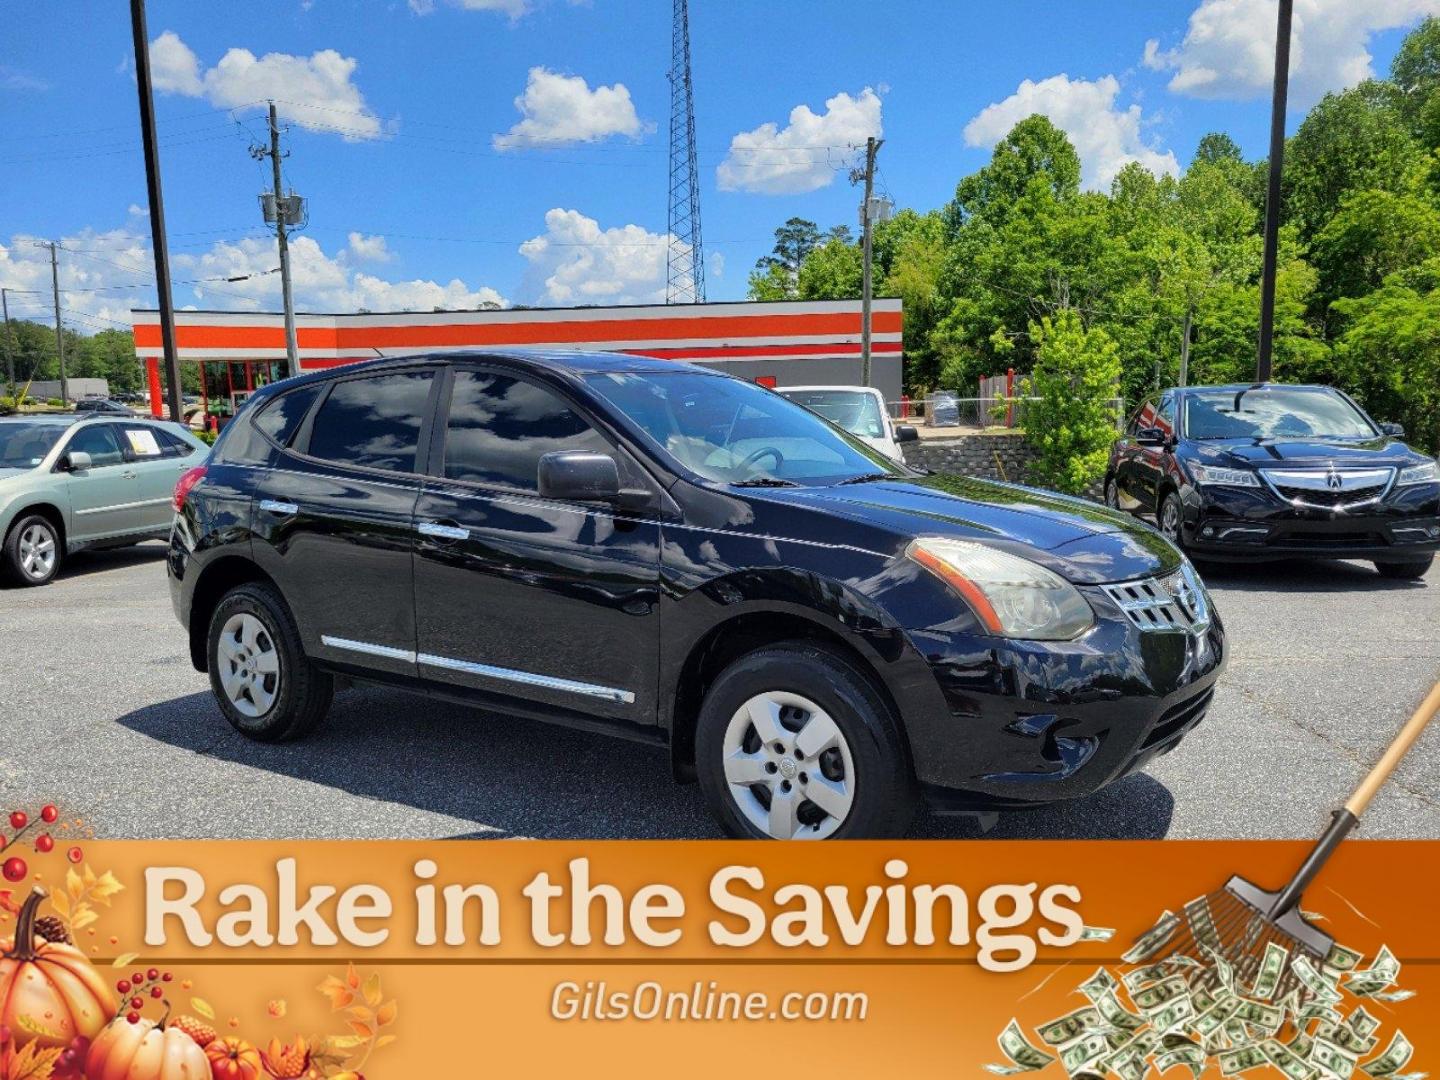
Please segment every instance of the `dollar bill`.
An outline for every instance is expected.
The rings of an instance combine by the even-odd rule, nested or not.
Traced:
[[[1397,1030],[1386,1050],[1378,1057],[1359,1066],[1363,1071],[1373,1077],[1390,1076],[1406,1065],[1413,1055],[1413,1047],[1403,1033]]]
[[[1114,928],[1083,926],[1079,941],[1093,941],[1108,942],[1113,938],[1116,932]]]
[[[1260,1045],[1251,1045],[1220,1052],[1218,1056],[1218,1063],[1223,1076],[1233,1076],[1266,1065],[1269,1059]]]
[[[1325,1072],[1342,1080],[1347,1080],[1352,1074],[1357,1064],[1357,1057],[1329,1040],[1321,1038],[1315,1038],[1310,1054],[1310,1059]]]
[[[1172,912],[1166,911],[1152,928],[1140,937],[1130,949],[1123,954],[1122,958],[1126,964],[1137,964],[1149,959],[1166,946],[1175,936],[1181,924],[1181,919]]]
[[[1137,991],[1131,995],[1133,1003],[1146,1014],[1151,1014],[1181,996],[1188,996],[1188,984],[1183,976],[1169,976],[1160,982]]]
[[[1053,1046],[1061,1046],[1073,1041],[1089,1031],[1097,1030],[1105,1026],[1097,1009],[1093,1006],[1087,1006],[1042,1025],[1036,1029],[1042,1041]]]
[[[1084,1070],[1102,1057],[1111,1052],[1111,1047],[1103,1034],[1093,1033],[1084,1036],[1061,1051],[1061,1064],[1072,1076]]]
[[[1222,954],[1217,950],[1202,945],[1202,950],[1206,953],[1210,960],[1216,978],[1227,991],[1233,992],[1235,988],[1235,981],[1232,967]]]
[[[1280,1028],[1284,1021],[1284,1013],[1281,1007],[1242,998],[1233,1019],[1258,1027],[1271,1035]]]
[[[1145,985],[1159,981],[1168,976],[1172,969],[1170,964],[1164,960],[1157,963],[1141,966],[1123,975],[1121,980],[1128,991],[1132,992]]]
[[[1171,1032],[1195,1017],[1195,1012],[1191,998],[1187,994],[1169,1003],[1149,1017],[1153,1031]]]
[[[1345,988],[1357,996],[1373,996],[1394,984],[1398,978],[1402,966],[1387,946],[1382,946],[1375,959],[1369,967],[1348,972],[1345,977]]]
[[[1189,920],[1192,932],[1197,942],[1202,945],[1217,951],[1220,947],[1220,939],[1213,920],[1207,898],[1202,897],[1185,906],[1185,914]]]
[[[1346,947],[1338,943],[1334,943],[1323,961],[1325,967],[1343,972],[1347,972],[1355,969],[1363,958],[1363,954],[1358,951]]]
[[[1206,1054],[1200,1046],[1193,1044],[1187,1046],[1177,1047],[1157,1056],[1155,1066],[1161,1074],[1178,1065],[1185,1065],[1191,1070],[1192,1076],[1198,1078],[1206,1065]]]
[[[1285,947],[1274,942],[1268,942],[1251,992],[1251,997],[1268,1002],[1273,996],[1285,971],[1290,952]]]
[[[1317,1028],[1315,1033],[1318,1038],[1324,1038],[1352,1054],[1358,1056],[1367,1053],[1374,1048],[1378,1040],[1373,1034],[1362,1035],[1344,1023],[1334,1023],[1322,1022]]]
[[[1002,1051],[1010,1061],[1011,1065],[986,1065],[986,1070],[996,1075],[1008,1076],[1023,1072],[1034,1071],[1042,1068],[1054,1061],[1055,1057],[1031,1045],[1025,1037],[1017,1020],[1012,1018],[997,1040]]]
[[[1367,1037],[1373,1034],[1379,1028],[1381,1021],[1368,1012],[1363,1005],[1357,1007],[1349,1016],[1345,1022],[1346,1026],[1358,1036]]]
[[[1315,1040],[1310,1034],[1302,1031],[1294,1035],[1285,1045],[1293,1052],[1303,1058],[1311,1057]]]
[[[1314,999],[1328,1005],[1338,1004],[1342,999],[1342,995],[1314,966],[1307,956],[1296,956],[1291,964],[1291,970]]]
[[[1261,1044],[1265,1057],[1291,1080],[1309,1080],[1317,1075],[1317,1070],[1307,1062],[1281,1043],[1270,1038]]]
[[[1238,999],[1231,998],[1215,1005],[1196,1017],[1192,1029],[1203,1038],[1207,1038],[1216,1032],[1221,1030],[1226,1022],[1231,1019],[1239,1008],[1241,1003]]]
[[[1402,989],[1384,992],[1374,992],[1363,996],[1375,1001],[1389,1003],[1398,1003],[1409,999],[1415,996],[1415,991]]]
[[[1119,984],[1107,969],[1101,967],[1091,977],[1080,984],[1077,990],[1093,1002],[1100,996],[1113,992]]]

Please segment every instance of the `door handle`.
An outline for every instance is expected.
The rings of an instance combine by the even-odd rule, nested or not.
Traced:
[[[137,474],[132,470],[126,470],[121,474],[123,479],[131,480],[135,479]]]
[[[293,503],[265,499],[260,501],[259,507],[262,511],[279,516],[292,516],[298,513],[298,506]]]
[[[437,539],[451,541],[467,540],[471,534],[468,529],[457,525],[431,521],[418,523],[416,529],[421,535]]]

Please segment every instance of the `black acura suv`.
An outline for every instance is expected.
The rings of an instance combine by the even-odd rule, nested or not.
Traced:
[[[1197,558],[1250,559],[1313,557],[1372,560],[1382,575],[1402,579],[1423,578],[1440,546],[1440,472],[1435,461],[1403,444],[1399,425],[1375,423],[1349,396],[1325,386],[1257,384],[1174,388],[1142,406],[1112,450],[1105,486],[1106,502],[1114,508],[1154,514],[1163,534]]]
[[[677,779],[697,779],[721,827],[734,836],[818,839],[899,835],[922,800],[942,810],[1015,809],[1088,794],[1174,747],[1204,716],[1226,654],[1221,624],[1193,567],[1159,532],[1103,507],[1024,488],[911,471],[766,387],[700,368],[620,354],[428,355],[373,361],[287,380],[259,390],[221,436],[209,461],[178,484],[168,566],[176,611],[226,718],[245,735],[268,742],[302,735],[324,717],[337,682],[385,683],[511,715],[549,720],[668,746]]]

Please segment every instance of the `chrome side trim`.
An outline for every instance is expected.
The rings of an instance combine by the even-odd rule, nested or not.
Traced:
[[[419,664],[477,676],[570,693],[625,704],[633,704],[636,696],[630,691],[450,658],[422,653],[416,658]]]
[[[456,526],[450,526],[434,522],[421,522],[416,525],[417,532],[421,535],[450,540],[464,540],[469,538],[470,532],[467,528]]]
[[[141,508],[168,503],[172,500],[168,497],[128,502],[84,509],[73,511],[78,516],[82,516],[106,512]]]
[[[258,505],[260,510],[282,516],[291,516],[297,514],[299,509],[297,504],[269,499],[262,499]]]
[[[321,642],[328,647],[370,655],[410,663],[416,662],[417,657],[414,651],[326,635],[322,635]]]

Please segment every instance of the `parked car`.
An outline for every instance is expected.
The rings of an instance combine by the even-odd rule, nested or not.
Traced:
[[[117,401],[99,397],[86,397],[76,402],[74,408],[75,413],[92,413],[122,416],[134,416],[135,412],[125,405]]]
[[[910,471],[772,390],[704,368],[619,354],[516,354],[395,357],[300,376],[263,388],[221,434],[209,461],[180,480],[168,564],[175,610],[226,719],[248,737],[269,742],[303,735],[325,716],[337,679],[385,683],[507,714],[559,722],[667,746],[677,778],[697,778],[717,821],[733,836],[825,839],[901,834],[919,800],[952,810],[1031,806],[1090,794],[1174,747],[1204,716],[1225,657],[1223,630],[1203,585],[1183,556],[1154,529],[1098,505],[1020,487]]]
[[[21,585],[43,585],[54,578],[67,555],[86,548],[123,546],[167,536],[172,516],[171,495],[179,475],[205,457],[208,449],[200,440],[177,426],[144,419],[119,419],[96,413],[67,415],[41,414],[0,418],[0,569]]]
[[[1435,460],[1405,445],[1399,425],[1375,423],[1347,394],[1325,386],[1261,384],[1245,386],[1195,386],[1169,390],[1141,406],[1113,448],[1105,482],[1106,502],[1113,507],[1155,514],[1162,533],[1196,557],[1249,559],[1316,556],[1371,560],[1384,577],[1415,580],[1426,574],[1440,545],[1440,475]]]
[[[776,392],[822,416],[893,460],[903,464],[905,460],[901,444],[918,440],[918,431],[912,426],[894,424],[888,414],[884,398],[880,391],[869,387],[798,386],[776,388]]]
[[[930,395],[927,401],[927,424],[933,427],[954,427],[960,425],[959,405],[957,397],[950,392],[937,392]]]

